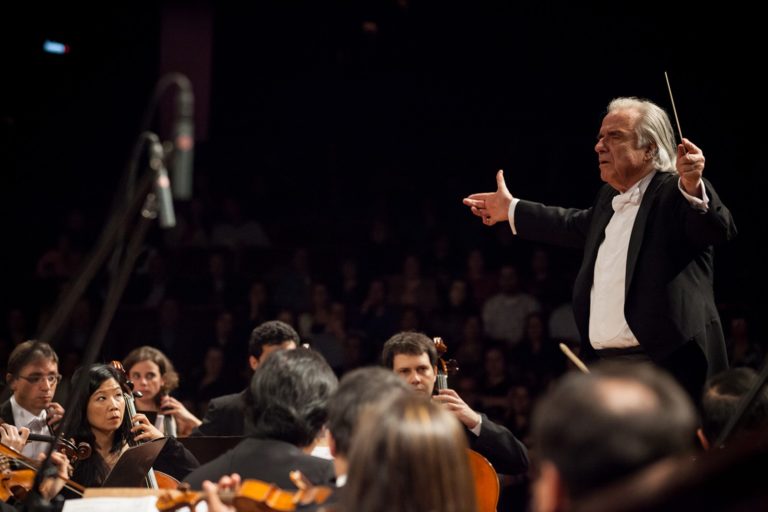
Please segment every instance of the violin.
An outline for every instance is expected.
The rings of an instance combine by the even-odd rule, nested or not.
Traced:
[[[478,512],[495,512],[500,494],[500,485],[498,475],[490,462],[480,454],[468,448],[470,467],[474,479]],[[437,376],[436,385],[438,390],[448,388],[448,375],[456,374],[459,370],[458,363],[452,359],[445,361],[443,357],[447,351],[447,346],[440,337],[434,337],[433,341],[438,354]]]
[[[0,500],[6,501],[11,497],[21,500],[26,496],[27,492],[31,489],[35,479],[36,473],[40,465],[39,463],[22,455],[4,444],[0,443]],[[85,490],[85,488],[79,484],[67,479],[63,487],[77,495],[82,496]],[[16,466],[18,469],[12,469],[11,466]]]
[[[299,471],[291,471],[289,475],[293,483],[297,486],[298,490],[294,491],[283,490],[273,484],[257,480],[244,480],[238,489],[234,491],[226,490],[219,491],[219,496],[223,503],[234,506],[237,511],[292,512],[299,506],[316,505],[323,505],[334,490],[325,486],[315,486]],[[159,495],[156,505],[160,512],[171,512],[187,506],[194,511],[197,504],[205,499],[205,493],[197,491],[191,491],[185,483],[178,490],[164,492]]]
[[[50,435],[29,433],[27,442],[42,442],[50,444],[56,443],[54,450],[58,451],[64,454],[72,465],[79,460],[84,460],[90,457],[92,452],[91,446],[86,442],[81,442],[76,444],[71,440],[64,438],[59,438]],[[7,423],[0,418],[0,425]]]
[[[134,386],[123,366],[120,361],[113,360],[110,364],[122,374],[124,382],[120,383],[123,390],[123,394],[126,405],[126,412],[131,418],[137,414],[135,406],[134,395],[141,397],[140,393],[134,390]],[[179,485],[179,481],[169,475],[150,468],[147,474],[146,479],[147,487],[153,489],[176,489]],[[131,445],[137,444],[132,441]]]

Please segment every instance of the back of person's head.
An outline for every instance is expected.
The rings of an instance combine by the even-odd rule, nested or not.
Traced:
[[[411,389],[402,378],[391,371],[380,367],[368,367],[354,370],[344,375],[329,403],[328,414],[328,428],[333,438],[336,455],[348,456],[353,434],[359,422],[361,415],[368,408],[395,395],[411,393]]]
[[[293,341],[297,346],[301,340],[295,329],[288,324],[279,320],[273,320],[262,323],[252,331],[249,341],[249,355],[254,357],[260,359],[265,345],[281,345],[288,341]]]
[[[389,369],[393,368],[395,356],[399,354],[420,355],[427,352],[432,367],[437,364],[438,355],[433,341],[423,333],[410,331],[398,333],[389,338],[384,345],[382,351],[382,364]]]
[[[308,349],[298,348],[294,350],[278,350],[271,355],[254,375],[251,381],[250,389],[253,400],[254,422],[254,436],[285,441],[300,447],[310,446],[327,420],[328,400],[337,387],[338,381],[334,373],[321,354]]]
[[[673,129],[669,118],[666,112],[651,101],[634,97],[620,97],[611,101],[608,106],[608,112],[612,113],[619,110],[635,110],[641,115],[635,128],[638,139],[638,147],[641,148],[651,144],[655,145],[654,164],[658,170],[666,172],[675,172],[676,157],[677,153]]]
[[[696,422],[696,412],[684,390],[668,375],[654,366],[643,364],[600,363],[594,366],[589,374],[573,372],[563,377],[542,399],[535,408],[532,423],[532,433],[541,462],[548,461],[555,466],[568,496],[576,498],[629,475],[652,463],[668,456],[682,453],[692,448]]]
[[[350,455],[349,477],[341,493],[342,510],[363,512],[428,511],[453,512],[474,512],[476,508],[476,497],[467,451],[467,444],[464,429],[451,413],[422,396],[411,393],[403,393],[382,402],[367,411],[353,437]]]
[[[24,367],[31,363],[41,360],[49,360],[58,364],[59,360],[58,355],[48,343],[35,340],[28,340],[17,345],[10,354],[7,366],[7,373],[15,378]]]
[[[718,374],[707,382],[702,399],[702,429],[707,441],[711,444],[716,441],[726,425],[735,413],[741,400],[752,388],[757,383],[758,375],[752,368],[740,367],[730,369]],[[765,427],[768,423],[768,390],[764,388],[757,396],[750,407],[744,414],[731,435],[742,433],[753,432]]]

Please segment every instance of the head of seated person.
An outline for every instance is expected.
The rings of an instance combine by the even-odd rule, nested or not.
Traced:
[[[329,398],[338,385],[337,378],[321,354],[305,348],[298,348],[294,350],[278,350],[272,353],[254,374],[250,387],[253,403],[252,411],[254,428],[253,437],[284,441],[302,448],[310,448],[317,438],[327,419]]]
[[[595,365],[589,374],[571,372],[558,381],[536,406],[532,423],[532,433],[538,458],[537,476],[533,486],[534,510],[541,512],[568,510],[574,501],[632,474],[662,459],[692,450],[696,423],[696,412],[684,390],[667,374],[654,366],[645,364],[622,364],[613,362]]]

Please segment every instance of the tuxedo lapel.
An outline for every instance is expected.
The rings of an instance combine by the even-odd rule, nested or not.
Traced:
[[[652,179],[643,195],[641,203],[633,225],[627,252],[627,263],[625,281],[625,297],[630,289],[640,249],[645,234],[645,230],[649,214],[652,210],[658,188],[662,181],[662,172],[657,172]]]
[[[12,405],[9,399],[0,406],[0,418],[6,423],[13,425],[15,425],[15,420],[13,414]]]

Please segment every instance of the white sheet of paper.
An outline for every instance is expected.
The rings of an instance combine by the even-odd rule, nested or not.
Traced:
[[[141,497],[97,497],[77,499],[71,499],[64,502],[63,512],[102,512],[107,510],[111,512],[157,512],[156,504],[157,500],[157,496],[143,496]]]

